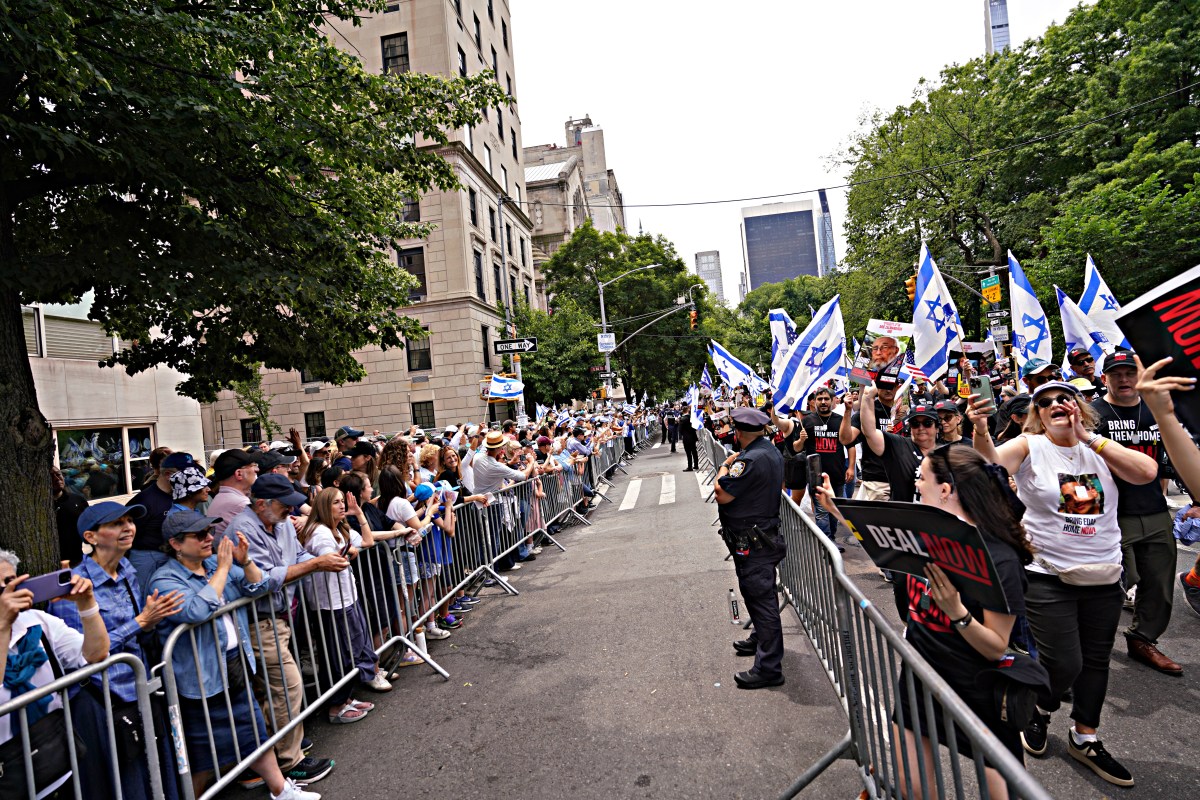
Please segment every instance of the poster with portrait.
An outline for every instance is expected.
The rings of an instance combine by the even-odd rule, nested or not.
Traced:
[[[865,370],[874,373],[881,367],[894,361],[906,352],[913,337],[913,325],[908,323],[871,319],[868,323],[860,351],[852,366],[856,369]]]

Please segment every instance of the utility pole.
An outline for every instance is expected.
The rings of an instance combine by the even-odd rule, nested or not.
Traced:
[[[597,281],[602,332],[607,335],[608,331],[604,293],[604,288],[618,280],[631,274],[653,268],[661,267],[663,265],[655,263],[635,268],[604,282],[600,282],[593,272],[593,279]],[[611,361],[610,352],[605,352],[605,376],[611,375]],[[611,398],[612,386],[610,377],[605,377],[604,382],[606,392]]]
[[[511,199],[503,192],[499,192],[498,197],[498,234],[500,254],[503,267],[501,278],[501,291],[504,298],[505,318],[505,337],[515,335],[512,319],[512,303],[515,298],[511,297],[509,273],[505,245],[505,225],[503,217],[503,208],[505,203]],[[514,352],[511,357],[517,381],[522,383],[522,391],[520,396],[517,400],[517,414],[518,420],[526,416],[520,354]]]

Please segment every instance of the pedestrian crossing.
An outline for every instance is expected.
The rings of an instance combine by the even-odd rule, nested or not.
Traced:
[[[660,473],[647,476],[630,478],[625,486],[622,498],[617,506],[617,512],[633,511],[639,504],[643,507],[672,505],[681,500],[689,502],[695,499],[695,495],[685,488],[692,482],[684,476],[682,484],[678,483],[676,474]],[[688,474],[695,479],[700,499],[707,497],[712,487],[704,483],[704,472],[697,471]],[[613,495],[620,490],[620,486],[610,491]]]

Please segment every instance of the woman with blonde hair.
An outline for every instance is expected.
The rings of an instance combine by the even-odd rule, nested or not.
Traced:
[[[433,444],[423,444],[418,451],[418,463],[420,479],[418,482],[433,482],[440,471],[440,446]]]
[[[353,669],[359,669],[361,683],[378,692],[390,691],[391,685],[377,668],[379,659],[371,646],[371,639],[359,599],[355,570],[351,568],[335,573],[316,573],[310,577],[310,598],[318,613],[321,635],[327,646],[335,649],[341,668],[340,677]],[[317,495],[310,514],[298,537],[300,544],[310,555],[317,557],[330,553],[342,554],[353,562],[361,547],[375,544],[371,531],[365,528],[361,534],[352,531],[348,523],[345,494],[337,487],[327,487]],[[331,699],[329,721],[335,724],[353,723],[363,718],[375,705],[352,700],[354,684],[350,682]]]

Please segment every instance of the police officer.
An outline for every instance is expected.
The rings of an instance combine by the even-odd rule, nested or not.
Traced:
[[[781,485],[783,480],[783,461],[779,452],[764,435],[768,416],[754,408],[735,408],[731,414],[740,451],[731,455],[719,468],[714,486],[723,538],[732,555],[741,592],[754,629],[748,639],[733,643],[738,656],[755,656],[755,664],[751,670],[737,673],[734,677],[739,688],[754,689],[783,685],[784,681],[781,666],[784,649],[776,588],[776,567],[787,554],[780,528]]]

